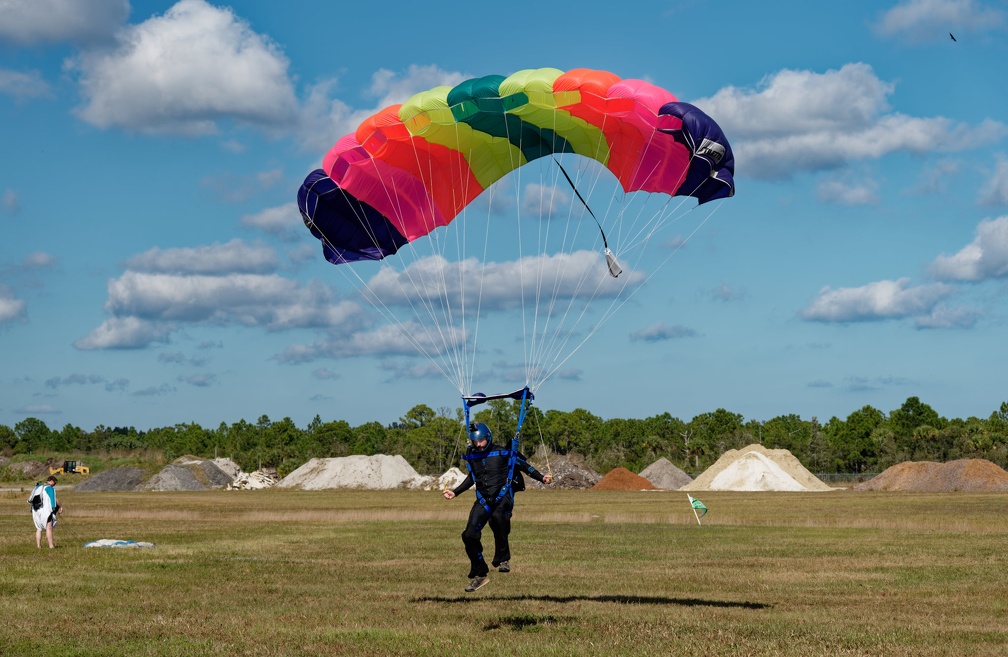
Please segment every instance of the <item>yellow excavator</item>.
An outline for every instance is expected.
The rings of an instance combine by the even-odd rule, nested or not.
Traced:
[[[83,474],[88,475],[90,472],[89,467],[78,461],[64,461],[61,467],[54,468],[51,465],[49,469],[50,475],[63,474]]]

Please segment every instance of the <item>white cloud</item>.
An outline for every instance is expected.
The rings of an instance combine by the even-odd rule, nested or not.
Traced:
[[[997,160],[994,171],[982,190],[980,201],[982,205],[993,206],[1008,205],[1008,159],[1003,154],[999,154]]]
[[[243,216],[240,221],[241,225],[259,230],[272,235],[284,241],[294,241],[308,234],[304,227],[300,212],[296,203],[292,203],[265,209],[253,214]]]
[[[469,334],[459,329],[449,328],[440,333],[417,323],[407,322],[400,325],[385,324],[372,331],[363,331],[334,335],[327,339],[308,344],[294,344],[276,357],[279,361],[285,363],[297,363],[308,362],[323,358],[341,358],[359,356],[417,356],[421,354],[435,356],[444,352],[446,343],[465,344]]]
[[[447,298],[456,309],[463,304],[471,308],[479,306],[482,311],[514,308],[521,305],[523,300],[544,294],[558,301],[597,298],[613,298],[640,285],[646,277],[640,272],[624,271],[617,280],[610,276],[604,259],[599,252],[582,250],[569,253],[528,256],[517,261],[480,263],[475,257],[452,263],[440,256],[421,258],[400,271],[385,266],[366,285],[384,304],[412,304],[418,299],[431,299],[440,305],[440,299]]]
[[[0,283],[0,324],[23,319],[26,304],[23,300],[15,298],[12,291]]]
[[[659,323],[634,332],[630,337],[632,341],[657,342],[680,338],[694,337],[698,334],[694,329],[681,325],[670,325],[663,323]]]
[[[870,66],[862,63],[854,63],[821,74],[810,71],[783,70],[765,79],[756,90],[727,87],[710,98],[695,102],[717,118],[720,126],[733,137],[733,150],[740,169],[749,175],[769,179],[790,177],[799,171],[837,168],[853,160],[875,159],[900,151],[919,153],[968,149],[990,141],[1008,134],[1005,124],[989,120],[976,127],[957,124],[944,117],[918,118],[890,112],[887,98],[895,88],[878,78]]]
[[[952,286],[941,283],[911,286],[908,277],[895,280],[885,280],[872,283],[860,287],[835,289],[824,287],[810,305],[801,311],[802,318],[811,321],[834,322],[852,322],[927,316],[938,303],[951,295],[955,291]]]
[[[234,239],[224,244],[187,248],[162,249],[155,247],[144,253],[131,258],[125,263],[128,269],[135,272],[183,274],[263,273],[273,272],[277,268],[278,260],[274,250],[264,245],[249,245],[239,239]]]
[[[19,44],[50,43],[67,42],[86,43],[108,39],[119,26],[127,19],[130,9],[129,0],[5,0],[0,0],[0,41],[4,40]]]
[[[957,308],[948,306],[944,304],[937,304],[928,315],[915,318],[915,326],[920,329],[937,328],[973,328],[981,315],[980,311],[970,308]]]
[[[365,322],[360,306],[355,303],[336,300],[330,291],[320,283],[304,285],[271,272],[276,265],[276,254],[267,247],[249,246],[237,239],[226,244],[184,249],[154,249],[129,259],[125,273],[108,283],[108,295],[104,307],[110,318],[75,345],[79,349],[136,348],[168,340],[170,334],[184,324],[244,325],[275,331],[297,328],[326,328],[359,329]]]
[[[5,94],[11,96],[19,102],[33,98],[51,97],[52,93],[49,84],[44,81],[39,73],[35,71],[26,73],[0,68],[0,94]]]
[[[230,274],[216,276],[198,275],[152,274],[128,271],[117,279],[109,282],[105,310],[113,316],[122,317],[130,316],[159,321],[210,322],[264,327],[271,330],[299,327],[325,327],[343,324],[353,319],[359,311],[357,304],[346,302],[334,303],[331,294],[320,285],[304,286],[276,275]]]
[[[984,220],[977,227],[975,239],[952,256],[940,255],[930,266],[930,273],[939,280],[952,281],[978,281],[991,278],[1000,278],[1008,276],[1008,215],[991,220]]]
[[[163,343],[168,341],[169,334],[173,330],[173,326],[146,321],[136,317],[113,317],[108,319],[86,336],[74,342],[73,347],[82,350],[113,349],[129,349],[142,348],[154,343]]]
[[[302,146],[307,150],[325,152],[334,145],[339,138],[354,131],[361,122],[385,107],[405,102],[414,94],[438,86],[454,86],[471,76],[462,73],[443,70],[435,66],[411,65],[403,75],[386,69],[381,69],[373,74],[371,84],[365,95],[377,98],[377,102],[370,108],[354,109],[348,103],[332,97],[338,86],[336,79],[323,80],[310,87],[302,108],[300,130]]]
[[[219,119],[229,118],[245,123],[277,128],[290,125],[299,111],[291,80],[287,77],[288,61],[278,46],[267,37],[257,34],[229,8],[214,7],[201,0],[181,0],[162,15],[119,30],[115,49],[84,51],[71,64],[81,75],[81,90],[86,102],[77,112],[82,119],[99,127],[118,126],[142,132],[196,134],[215,133]]]
[[[905,0],[884,13],[874,28],[879,35],[900,37],[913,42],[949,41],[949,32],[962,34],[996,29],[1005,24],[1005,12],[987,7],[973,0]]]
[[[567,216],[572,198],[570,194],[552,184],[529,183],[524,188],[520,202],[520,209],[524,212],[536,217],[548,218],[554,216]]]
[[[15,191],[7,188],[4,192],[2,199],[2,205],[5,211],[10,214],[15,215],[19,213],[21,208],[19,197]]]
[[[879,198],[877,194],[878,184],[870,179],[860,182],[853,183],[846,180],[832,179],[823,181],[817,187],[817,197],[822,201],[836,203],[844,205],[870,205],[879,203]]]

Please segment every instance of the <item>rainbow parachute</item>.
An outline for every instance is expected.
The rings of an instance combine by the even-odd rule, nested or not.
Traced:
[[[706,114],[653,84],[594,70],[545,68],[467,80],[453,87],[436,87],[376,113],[336,143],[299,189],[298,202],[306,227],[321,241],[325,255],[363,295],[386,324],[371,324],[345,344],[324,346],[322,352],[339,355],[394,350],[397,342],[424,356],[465,395],[473,389],[474,378],[498,377],[509,389],[522,380],[531,391],[558,371],[587,340],[652,277],[710,215],[689,226],[682,219],[707,202],[734,194],[732,149],[718,125]],[[525,346],[523,363],[503,362],[516,343]],[[479,362],[481,354],[496,353],[493,372]],[[481,334],[493,347],[482,350],[476,340]]]
[[[510,76],[492,76],[470,79],[454,87],[441,86],[416,95],[403,104],[388,107],[362,122],[355,133],[342,137],[323,159],[323,168],[308,175],[297,197],[306,225],[323,243],[327,260],[336,264],[388,256],[404,245],[450,223],[465,207],[502,176],[540,157],[570,152],[598,160],[616,176],[625,192],[645,191],[697,197],[700,203],[734,195],[734,162],[730,146],[717,124],[695,106],[680,102],[669,92],[641,80],[622,80],[612,73],[583,69],[566,72],[545,68],[521,71]]]

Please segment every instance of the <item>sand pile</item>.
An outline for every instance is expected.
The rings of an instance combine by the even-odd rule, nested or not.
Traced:
[[[415,487],[418,481],[423,479],[402,456],[376,455],[372,456],[355,455],[338,458],[313,458],[282,479],[276,486],[283,488],[297,488],[305,490],[315,490],[341,488],[378,490]]]
[[[1008,472],[988,460],[982,459],[962,459],[946,463],[926,462],[904,462],[890,467],[871,480],[855,485],[853,490],[878,491],[949,492],[953,491],[974,492],[1008,492]]]
[[[436,478],[423,478],[418,487],[424,490],[433,490],[440,491],[453,489],[463,482],[468,475],[468,473],[456,467],[452,467],[440,476]]]
[[[677,490],[693,481],[691,477],[669,461],[668,459],[662,457],[640,472],[640,476],[646,479],[657,488],[667,490]]]
[[[786,491],[801,492],[834,490],[812,474],[786,449],[769,450],[758,444],[752,444],[740,450],[728,450],[715,463],[692,482],[679,489],[685,491],[724,490],[729,491]]]
[[[633,490],[654,490],[655,486],[648,480],[622,467],[617,467],[609,472],[597,483],[591,488],[594,490],[618,490],[622,491]]]
[[[248,473],[241,471],[234,477],[231,483],[227,486],[227,490],[258,490],[273,487],[280,479],[276,473],[275,469],[263,469]]]

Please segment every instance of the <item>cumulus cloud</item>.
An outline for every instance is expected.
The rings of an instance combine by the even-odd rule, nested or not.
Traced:
[[[1008,159],[1003,155],[998,155],[994,170],[981,192],[980,204],[988,206],[997,206],[1008,205]]]
[[[305,230],[298,206],[294,203],[264,209],[254,214],[243,216],[240,221],[241,225],[268,233],[284,241],[295,241],[307,234]]]
[[[298,104],[288,74],[288,61],[278,46],[267,37],[254,32],[246,22],[237,17],[231,9],[211,6],[202,0],[181,0],[164,14],[117,31],[115,48],[81,52],[72,62],[71,69],[79,73],[84,105],[76,111],[84,121],[103,128],[117,126],[140,132],[194,134],[214,133],[220,120],[227,118],[243,123],[269,127],[282,127],[291,123],[298,115]]]
[[[749,175],[767,179],[789,178],[796,172],[837,168],[851,161],[879,158],[893,152],[922,153],[968,149],[998,138],[1008,134],[1005,124],[989,120],[974,128],[942,117],[920,118],[890,112],[888,97],[894,90],[893,85],[879,79],[868,64],[853,63],[821,74],[810,71],[783,70],[763,80],[757,89],[724,88],[710,98],[695,103],[719,118],[718,123],[732,136],[736,159]]]
[[[835,179],[821,181],[817,189],[817,196],[821,201],[853,206],[860,205],[873,205],[880,201],[877,193],[878,185],[874,180],[868,180],[857,182]]]
[[[939,280],[950,281],[977,281],[1008,276],[1008,215],[994,219],[981,221],[976,230],[976,236],[973,241],[951,256],[941,254],[930,266],[930,274]]]
[[[522,193],[520,203],[521,210],[534,216],[546,218],[557,215],[566,216],[569,209],[572,198],[570,194],[554,185],[547,185],[536,183],[531,183],[526,185]]]
[[[1,0],[0,13],[4,17],[0,22],[0,40],[22,45],[67,42],[84,44],[108,39],[127,19],[130,8],[128,0],[90,0],[86,2],[79,0]]]
[[[274,271],[278,265],[278,259],[274,250],[264,245],[250,245],[239,239],[234,239],[224,244],[185,248],[161,249],[157,247],[129,259],[126,263],[127,269],[136,272],[170,274],[202,274],[211,275],[227,273],[237,273],[260,274]]]
[[[1005,12],[989,7],[973,0],[904,0],[884,13],[874,27],[876,33],[886,37],[896,37],[913,42],[948,41],[948,32],[965,33],[972,33],[1001,28],[1005,23]]]
[[[2,208],[8,213],[14,215],[19,213],[21,208],[19,197],[15,191],[10,189],[4,191],[2,199]]]
[[[0,68],[0,94],[5,94],[11,96],[17,101],[23,101],[35,98],[49,97],[53,94],[48,83],[44,81],[38,71],[22,72]]]
[[[129,259],[125,273],[108,282],[108,293],[104,308],[109,318],[87,336],[74,343],[78,349],[139,348],[168,341],[172,332],[187,324],[240,325],[275,331],[297,328],[359,328],[364,322],[359,304],[335,299],[329,289],[316,282],[305,285],[282,277],[270,270],[278,265],[275,253],[265,247],[248,245],[237,239],[223,245],[166,250],[154,249]]]
[[[465,344],[468,334],[460,329],[448,328],[441,331],[414,322],[405,322],[401,326],[388,324],[379,327],[374,330],[343,333],[309,344],[293,344],[275,358],[281,363],[300,363],[313,361],[322,358],[343,358],[357,356],[416,356],[419,352],[434,357],[446,351],[446,342]]]
[[[534,298],[538,294],[549,294],[556,301],[567,302],[597,298],[614,298],[639,286],[646,277],[640,272],[624,271],[618,279],[612,278],[599,252],[581,250],[569,253],[527,256],[515,261],[482,263],[473,257],[453,263],[440,256],[421,258],[400,271],[385,266],[368,283],[368,290],[385,304],[414,304],[418,298],[429,300],[440,307],[442,299],[447,299],[452,306],[475,308],[477,303],[482,310],[501,310],[519,307],[524,299]]]
[[[25,310],[26,304],[24,300],[15,298],[13,291],[0,283],[0,325],[17,320],[23,320],[25,315]]]
[[[365,92],[365,96],[375,100],[368,108],[356,109],[346,102],[334,97],[338,87],[338,81],[333,79],[322,80],[310,87],[303,102],[299,126],[302,146],[307,149],[328,148],[341,137],[354,131],[363,120],[385,107],[404,102],[414,94],[438,86],[454,86],[471,76],[460,72],[448,71],[432,65],[410,65],[404,73],[381,69],[373,74],[370,86]]]
[[[632,341],[657,342],[680,338],[696,337],[697,333],[694,329],[681,325],[670,325],[663,323],[659,323],[632,333],[630,337]]]
[[[825,286],[809,305],[800,312],[804,320],[827,322],[855,322],[928,316],[937,304],[952,295],[955,290],[952,286],[940,283],[911,286],[909,277],[896,280],[883,280],[859,287],[834,289]]]

